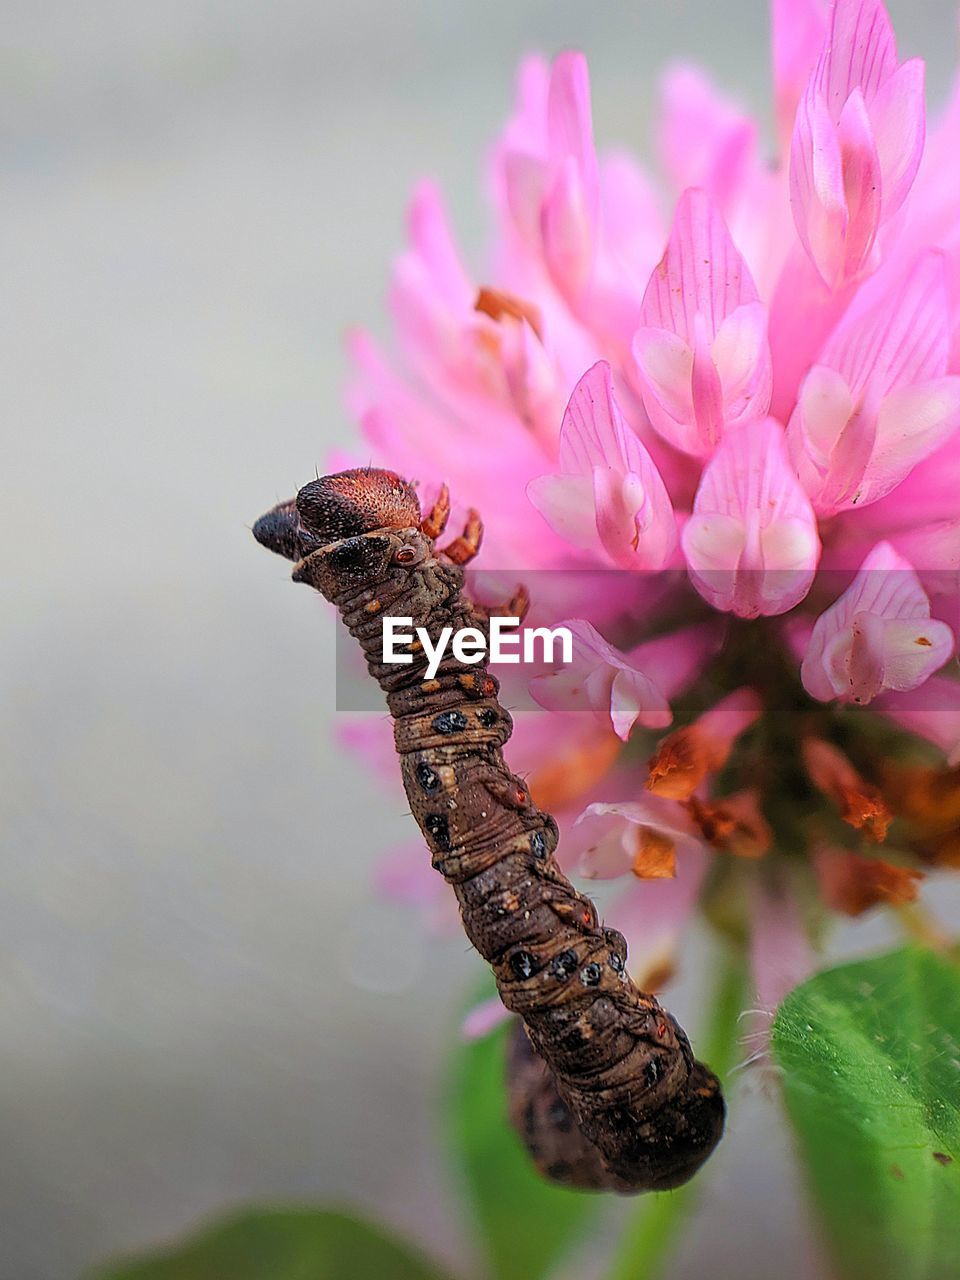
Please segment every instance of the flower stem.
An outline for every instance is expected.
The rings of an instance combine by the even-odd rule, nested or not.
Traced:
[[[646,1196],[628,1220],[606,1280],[655,1280],[668,1257],[680,1227],[695,1204],[703,1174],[679,1190]],[[717,965],[718,975],[706,1030],[697,1043],[698,1053],[724,1082],[735,1062],[739,1033],[738,1018],[743,1004],[746,982],[744,955],[725,946]]]

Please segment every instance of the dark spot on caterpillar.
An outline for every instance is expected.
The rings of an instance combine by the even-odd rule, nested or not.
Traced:
[[[569,1109],[559,1098],[551,1103],[547,1115],[549,1121],[559,1132],[567,1132],[571,1130],[573,1125],[573,1119]]]
[[[463,713],[457,710],[444,711],[435,717],[432,724],[435,731],[444,735],[449,735],[466,729],[468,723]]]
[[[536,970],[535,959],[532,954],[524,950],[520,950],[511,955],[508,962],[514,974],[518,979],[525,980],[531,977]]]
[[[943,1166],[946,1166],[952,1163],[952,1157],[945,1153],[940,1151],[936,1151],[932,1153],[934,1161]]]
[[[429,835],[440,850],[445,852],[450,850],[451,844],[447,815],[432,813],[427,815],[424,820],[424,825]]]
[[[528,1138],[533,1138],[536,1132],[536,1114],[534,1105],[532,1100],[528,1100],[523,1112],[523,1126],[525,1133]]]
[[[433,850],[431,861],[454,888],[469,940],[503,980],[503,1001],[519,1017],[517,1031],[533,1056],[533,1068],[515,1088],[540,1090],[511,1100],[510,1114],[542,1171],[566,1184],[621,1191],[664,1190],[684,1184],[708,1157],[722,1134],[725,1110],[717,1078],[692,1057],[687,1038],[654,997],[638,991],[628,977],[623,935],[600,927],[594,905],[574,889],[550,855],[558,841],[557,825],[549,815],[535,810],[525,784],[510,772],[498,748],[510,737],[511,716],[496,700],[498,685],[482,663],[461,665],[452,653],[444,659],[443,679],[425,681],[417,669],[409,677],[377,659],[383,612],[408,614],[431,632],[476,622],[475,612],[461,596],[462,567],[479,547],[481,524],[473,512],[469,528],[439,556],[433,541],[445,520],[441,500],[424,521],[413,487],[390,471],[359,469],[312,481],[292,503],[282,504],[254,529],[259,542],[297,561],[293,579],[309,583],[340,608],[387,697],[402,757],[415,761],[402,772],[410,807]],[[635,1103],[641,1092],[660,1083],[654,1114]],[[424,760],[431,733],[456,738]],[[620,975],[612,995],[599,991],[608,967]],[[520,985],[542,970],[551,980]],[[486,703],[468,714],[477,697]]]
[[[432,767],[425,763],[419,763],[416,768],[416,779],[425,792],[432,793],[437,791],[441,784],[440,777]]]
[[[626,941],[622,933],[609,927],[604,929],[604,937],[610,950],[608,961],[611,968],[616,972],[622,974],[625,970],[625,961],[627,952]]]
[[[362,537],[355,537],[342,542],[329,553],[329,565],[335,571],[356,570],[364,565],[367,554],[367,540]]]
[[[558,981],[565,982],[576,970],[579,963],[576,953],[571,950],[566,950],[555,956],[551,964],[551,972]]]

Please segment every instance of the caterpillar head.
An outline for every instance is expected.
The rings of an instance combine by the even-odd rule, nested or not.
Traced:
[[[294,579],[308,582],[330,596],[347,587],[380,578],[393,560],[400,564],[417,563],[428,551],[426,540],[419,532],[421,512],[414,488],[391,471],[363,467],[323,477],[306,484],[294,499],[280,504],[260,518],[253,527],[254,538],[267,548],[298,563]]]

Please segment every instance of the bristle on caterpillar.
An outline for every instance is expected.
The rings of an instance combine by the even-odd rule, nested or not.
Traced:
[[[466,666],[449,654],[429,682],[422,652],[407,666],[383,662],[383,615],[408,617],[435,639],[444,628],[482,627],[483,621],[462,594],[463,565],[476,553],[483,530],[476,512],[446,552],[435,547],[450,509],[446,489],[424,519],[413,487],[390,471],[359,469],[317,479],[255,523],[254,535],[264,546],[297,562],[293,579],[310,584],[336,605],[388,700],[406,795],[437,867],[457,895],[466,935],[493,969],[502,1000],[523,1021],[510,1053],[511,1118],[544,1175],[572,1186],[626,1192],[668,1189],[686,1182],[709,1156],[722,1135],[725,1109],[719,1082],[693,1055],[685,1033],[652,995],[639,991],[628,977],[623,935],[602,926],[591,901],[572,888],[553,856],[559,838],[555,820],[535,807],[524,783],[509,771],[501,752],[511,733],[512,720],[497,700],[498,684],[482,663]]]

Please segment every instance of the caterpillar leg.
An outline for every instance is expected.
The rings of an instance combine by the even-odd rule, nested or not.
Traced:
[[[483,536],[483,525],[478,512],[471,508],[468,512],[467,522],[462,534],[453,540],[442,552],[443,556],[454,564],[462,566],[470,562],[479,552]]]
[[[420,529],[424,535],[434,541],[443,533],[450,515],[450,498],[448,486],[444,483],[441,488],[434,504],[429,512],[421,522]]]
[[[492,617],[499,617],[518,618],[521,624],[526,617],[530,607],[530,597],[527,588],[522,584],[518,584],[516,591],[506,602],[498,605],[484,605],[471,600],[471,606],[481,627],[488,623]]]

